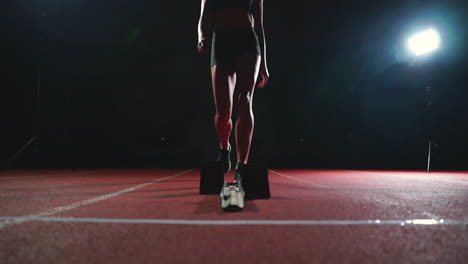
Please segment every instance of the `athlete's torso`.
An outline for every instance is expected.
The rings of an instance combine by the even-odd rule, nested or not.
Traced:
[[[256,0],[213,0],[213,7],[215,14],[216,24],[215,28],[222,29],[235,28],[253,26],[253,2]]]
[[[214,0],[214,9],[215,11],[227,8],[236,8],[244,10],[247,12],[251,13],[253,12],[252,8],[253,4],[253,0]]]

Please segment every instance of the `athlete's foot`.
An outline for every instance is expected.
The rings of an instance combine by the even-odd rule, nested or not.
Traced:
[[[226,173],[230,171],[231,167],[230,154],[231,148],[229,145],[228,149],[220,149],[218,159],[217,161],[221,161],[222,163],[224,173]]]
[[[224,183],[223,188],[221,191],[220,195],[221,199],[221,206],[224,211],[231,211],[229,212],[239,211],[243,209],[244,207],[244,198],[245,194],[242,187],[239,183],[235,182],[237,183]]]
[[[241,171],[244,165],[245,164],[239,163],[237,163],[235,169],[234,182],[241,182],[242,177],[241,175]]]
[[[221,207],[226,211],[241,211],[244,207],[244,200],[245,194],[244,190],[242,186],[242,165],[236,167],[235,177],[235,181],[232,183],[224,183],[223,188],[220,193],[221,201]]]

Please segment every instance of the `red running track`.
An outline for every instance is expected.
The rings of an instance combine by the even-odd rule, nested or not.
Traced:
[[[198,194],[199,169],[109,170],[43,171],[0,171],[0,263],[467,263],[468,257],[468,173],[438,173],[382,171],[294,170],[273,169],[269,171],[272,196],[270,200],[247,201],[245,211],[226,214],[220,209],[218,196],[202,196]]]

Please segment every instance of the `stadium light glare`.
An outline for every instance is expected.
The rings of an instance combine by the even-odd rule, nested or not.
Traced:
[[[418,33],[409,38],[407,43],[409,48],[416,56],[420,56],[428,53],[438,49],[440,45],[440,38],[439,34],[436,30],[431,28],[424,31]]]

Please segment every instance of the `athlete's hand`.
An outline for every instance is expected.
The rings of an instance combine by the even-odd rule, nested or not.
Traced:
[[[269,73],[266,65],[262,63],[260,67],[260,75],[262,76],[262,80],[260,82],[258,86],[259,88],[263,88],[267,85],[269,77]]]
[[[209,48],[208,43],[207,39],[204,39],[198,42],[198,48],[197,46],[199,54],[203,55],[205,56],[209,54],[210,46]]]

